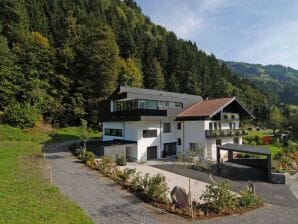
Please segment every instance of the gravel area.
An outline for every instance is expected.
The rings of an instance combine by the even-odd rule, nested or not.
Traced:
[[[298,208],[283,206],[266,204],[264,208],[259,209],[239,215],[216,218],[208,220],[191,220],[182,218],[178,216],[169,214],[140,201],[137,197],[125,190],[113,181],[103,176],[98,172],[90,169],[76,160],[66,148],[67,143],[53,144],[48,147],[46,157],[52,166],[53,174],[53,183],[59,188],[61,192],[79,205],[94,221],[94,223],[105,223],[112,224],[116,223],[127,224],[142,223],[146,224],[155,223],[216,223],[231,224],[236,223],[267,224],[297,224],[298,214]]]

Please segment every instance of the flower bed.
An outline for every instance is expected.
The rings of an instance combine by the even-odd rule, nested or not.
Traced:
[[[107,157],[103,157],[99,159],[94,160],[93,157],[88,154],[88,158],[82,158],[82,154],[78,153],[78,158],[80,159],[93,169],[97,170],[104,175],[110,178],[137,196],[142,200],[155,206],[184,217],[201,218],[207,218],[245,212],[245,211],[257,208],[263,205],[261,199],[259,198],[250,191],[246,190],[239,193],[239,195],[234,193],[230,190],[230,185],[228,181],[215,184],[207,185],[206,189],[199,199],[204,203],[200,203],[195,201],[189,201],[184,205],[172,203],[168,196],[168,191],[169,189],[166,182],[166,178],[162,175],[158,174],[151,176],[148,174],[143,175],[134,169],[118,169],[116,162]],[[73,147],[69,147],[74,151]]]

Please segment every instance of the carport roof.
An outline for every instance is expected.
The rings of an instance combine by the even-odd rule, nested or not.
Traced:
[[[252,146],[248,145],[244,145],[234,144],[228,143],[228,144],[217,146],[217,148],[224,150],[234,151],[248,153],[264,155],[271,155],[271,153],[269,149],[257,147]]]

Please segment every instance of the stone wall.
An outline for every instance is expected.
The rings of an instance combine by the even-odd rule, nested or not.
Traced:
[[[116,161],[118,159],[116,158],[121,158],[123,156],[125,159],[126,157],[126,146],[122,145],[118,145],[120,146],[107,146],[103,147],[104,149],[104,155]]]

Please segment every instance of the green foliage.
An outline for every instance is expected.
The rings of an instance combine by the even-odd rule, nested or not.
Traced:
[[[67,224],[74,223],[91,224],[92,222],[79,207],[61,194],[57,188],[52,185],[43,177],[45,170],[38,166],[43,164],[41,153],[41,142],[50,138],[49,133],[39,130],[35,132],[31,131],[18,129],[7,125],[0,125],[0,165],[1,187],[0,196],[1,200],[0,207],[0,223],[5,223],[16,224],[21,223],[25,224],[38,223],[49,223],[58,224],[63,223]]]
[[[270,115],[270,121],[269,119],[270,124],[273,129],[274,134],[275,134],[275,130],[281,127],[283,120],[284,119],[281,112],[279,108],[275,107],[274,106],[271,110]]]
[[[240,194],[239,203],[241,207],[252,208],[253,208],[261,204],[262,204],[262,202],[260,198],[252,193],[251,191],[245,190],[246,191],[241,191]]]
[[[5,109],[13,100],[35,104],[41,109],[41,113],[44,119],[58,127],[80,124],[80,118],[84,118],[91,124],[98,124],[98,102],[111,94],[118,84],[166,90],[200,95],[211,98],[235,95],[262,119],[269,106],[268,97],[258,90],[250,83],[233,75],[229,69],[218,61],[214,55],[209,55],[198,49],[195,43],[178,39],[174,33],[166,31],[163,27],[153,24],[141,11],[134,1],[69,1],[61,0],[51,1],[43,0],[13,1],[1,0],[0,17],[0,49],[0,110]]]
[[[87,161],[91,161],[92,162],[95,158],[95,156],[93,152],[87,151],[85,153],[85,159],[84,159],[87,163]]]
[[[4,116],[4,122],[13,126],[16,126],[22,128],[26,128],[33,127],[35,123],[40,116],[40,110],[35,106],[33,106],[28,103],[21,104],[17,102],[13,102],[5,109]]]
[[[148,200],[159,202],[167,202],[167,194],[169,189],[168,189],[165,176],[162,175],[158,173],[158,174],[155,175],[151,177],[147,176],[144,176],[143,182],[145,193],[145,194]]]
[[[237,198],[235,194],[231,192],[230,184],[228,181],[224,181],[216,184],[211,184],[206,186],[206,190],[204,191],[200,197],[200,200],[203,200],[206,204],[205,210],[208,212],[208,211],[212,211],[218,213],[226,211],[224,210],[235,209],[239,204]]]
[[[119,166],[126,166],[126,158],[123,156],[122,156],[116,160],[116,164]]]
[[[258,87],[265,92],[269,94],[272,101],[276,102],[280,99],[282,103],[293,104],[298,104],[297,94],[298,92],[298,71],[292,68],[279,65],[269,65],[265,66],[258,64],[251,64],[239,62],[225,62],[232,72],[250,80]]]

